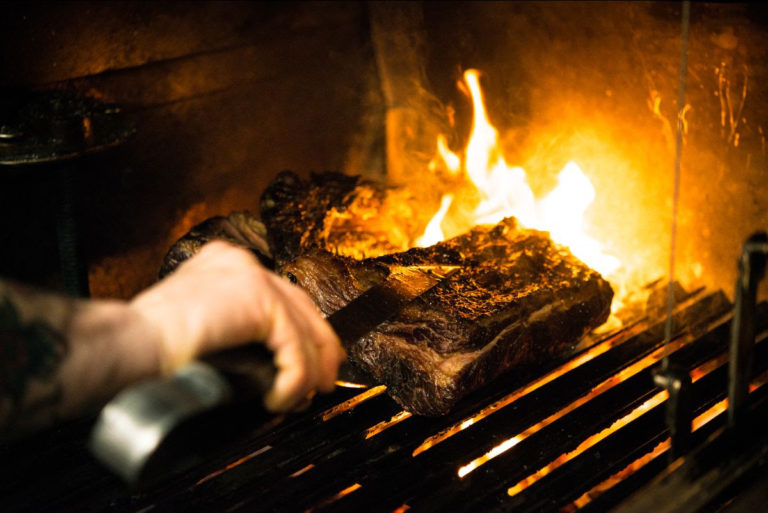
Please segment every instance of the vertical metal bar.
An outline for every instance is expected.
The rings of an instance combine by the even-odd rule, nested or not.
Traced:
[[[61,275],[64,289],[68,293],[73,296],[85,297],[89,296],[89,287],[87,274],[84,264],[80,259],[76,223],[74,178],[72,169],[67,163],[57,168],[58,192],[56,218],[56,225]]]
[[[668,395],[665,420],[669,431],[671,442],[670,461],[674,460],[686,453],[690,447],[691,435],[691,425],[693,418],[691,396],[691,378],[687,369],[672,365],[668,367],[661,372],[654,375],[654,382],[668,391]]]
[[[670,434],[671,442],[670,459],[673,460],[686,453],[689,447],[691,434],[692,407],[690,395],[691,379],[688,370],[670,364],[670,345],[673,334],[673,314],[675,299],[674,289],[678,207],[683,139],[683,116],[685,105],[687,65],[687,54],[689,34],[690,8],[690,1],[686,0],[682,4],[681,43],[681,54],[677,108],[677,123],[671,225],[666,318],[664,334],[665,349],[661,370],[653,375],[654,383],[667,390],[666,423]]]
[[[731,328],[731,340],[729,353],[728,412],[729,425],[733,427],[737,425],[746,410],[752,367],[752,355],[755,338],[755,320],[758,283],[764,276],[768,251],[768,234],[761,232],[752,235],[745,243],[739,262],[739,274],[737,280],[735,293],[734,312]]]
[[[673,193],[669,264],[669,280],[667,294],[667,314],[665,326],[665,345],[670,343],[673,331],[673,324],[675,266],[678,209],[679,197],[679,190],[683,141],[683,118],[685,105],[687,66],[687,54],[689,34],[690,6],[690,0],[682,2],[681,53],[681,60],[679,76],[679,84],[677,104],[677,121]],[[663,365],[664,370],[669,367],[669,355],[665,354]]]

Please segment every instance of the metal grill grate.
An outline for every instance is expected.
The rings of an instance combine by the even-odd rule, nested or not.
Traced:
[[[224,499],[231,511],[460,511],[587,509],[602,507],[633,490],[663,467],[668,446],[664,417],[665,393],[654,386],[650,370],[663,358],[663,321],[651,322],[645,317],[598,341],[589,349],[549,369],[531,369],[505,377],[467,398],[448,416],[437,418],[414,417],[400,410],[384,393],[384,388],[342,391],[300,417],[289,420],[250,442],[246,449],[256,456],[236,459],[167,498],[164,504],[188,508],[191,504],[202,509],[222,506]],[[721,293],[709,294],[699,291],[678,304],[674,325],[679,327],[672,342],[676,362],[693,370],[696,437],[702,439],[719,422],[726,390],[726,352],[731,306]],[[757,345],[759,368],[768,360],[768,343]],[[762,321],[760,342],[767,336],[768,321]]]
[[[585,341],[588,347],[546,367],[527,368],[505,376],[461,401],[450,414],[436,419],[409,415],[387,397],[383,386],[370,389],[343,388],[330,395],[316,398],[310,411],[273,420],[268,426],[252,426],[248,434],[220,442],[214,457],[152,489],[131,494],[109,479],[94,480],[100,492],[61,490],[52,503],[63,506],[96,504],[108,497],[113,508],[138,511],[161,510],[208,511],[532,511],[599,511],[611,508],[666,467],[669,442],[664,419],[666,392],[654,386],[651,371],[663,359],[664,321],[643,317],[626,324],[620,331]],[[723,294],[698,291],[679,300],[674,317],[673,360],[693,371],[694,441],[702,440],[723,422],[731,306]],[[768,360],[768,303],[759,306],[755,354],[756,394],[764,393]],[[89,462],[81,472],[95,472],[95,463]]]

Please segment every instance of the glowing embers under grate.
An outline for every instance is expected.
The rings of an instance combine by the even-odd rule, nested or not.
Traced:
[[[225,498],[216,502],[215,509],[237,511],[487,511],[517,509],[546,509],[592,507],[604,491],[608,497],[637,477],[634,469],[650,468],[663,461],[667,445],[663,415],[665,394],[653,386],[650,372],[662,357],[663,321],[638,320],[627,325],[621,332],[602,338],[586,351],[526,376],[507,374],[461,402],[448,416],[435,418],[411,416],[386,396],[384,387],[356,390],[345,389],[316,399],[312,409],[249,441],[240,454],[201,474],[195,494],[171,504],[181,509],[209,489]],[[696,396],[696,434],[705,434],[723,405],[725,390],[725,347],[728,339],[730,307],[721,294],[698,294],[678,304],[675,317],[674,357],[692,371]],[[768,340],[756,348],[756,369],[768,368]],[[762,324],[768,324],[768,307],[762,305]],[[768,325],[758,327],[763,334]]]
[[[615,422],[607,428],[591,436],[585,440],[574,450],[561,455],[550,463],[508,489],[506,494],[513,496],[519,493],[564,464],[581,454],[601,441],[662,403],[668,399],[668,392],[664,390],[656,394],[626,415]],[[727,398],[720,401],[692,420],[691,427],[694,432],[715,418],[727,409]],[[763,385],[768,377],[768,373],[764,373],[755,380],[751,388],[751,392]],[[655,447],[653,452],[663,453],[669,446],[669,438],[659,445],[667,444],[659,451],[659,446]],[[645,456],[634,461],[635,469],[643,466],[639,463],[644,461]],[[605,487],[608,483],[604,482],[597,486]],[[621,472],[627,472],[625,467]],[[707,374],[698,374],[702,377]]]
[[[575,511],[583,508],[589,504],[597,497],[640,470],[660,456],[667,453],[671,446],[670,438],[666,438],[655,446],[651,452],[645,454],[583,494],[564,510],[569,511]],[[725,412],[728,407],[728,398],[719,401],[694,418],[691,427],[694,433]],[[750,386],[750,394],[763,386],[768,382],[768,372],[764,372],[753,380]],[[508,495],[514,495],[524,488],[522,481],[508,490]],[[527,485],[532,484],[534,475],[539,477],[540,472],[531,476],[532,480],[525,480]]]
[[[671,341],[668,347],[660,347],[646,356],[622,369],[593,388],[586,394],[539,422],[529,427],[524,431],[494,447],[482,456],[459,468],[458,473],[459,477],[463,477],[491,459],[495,458],[518,443],[557,421],[593,399],[661,361],[668,351],[674,352],[691,343],[696,339],[692,335],[686,334],[678,339]],[[619,419],[615,425],[610,427],[615,431],[622,425],[627,423],[643,412],[661,403],[668,397],[661,392],[639,406],[625,417]],[[713,327],[723,324],[730,318],[719,319]],[[695,372],[697,376],[705,375],[697,368]],[[604,436],[613,432],[609,431]]]

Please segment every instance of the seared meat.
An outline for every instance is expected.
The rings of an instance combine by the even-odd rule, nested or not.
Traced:
[[[274,264],[266,238],[266,230],[263,224],[250,213],[244,211],[231,213],[228,217],[212,217],[193,227],[190,231],[177,241],[173,245],[165,256],[159,272],[159,278],[162,278],[171,272],[180,264],[198,252],[204,244],[213,240],[223,240],[251,250],[266,267],[273,268]]]
[[[314,250],[279,268],[281,273],[293,275],[326,315],[331,314],[381,278],[382,268],[395,265],[449,264],[462,266],[461,270],[408,305],[401,313],[346,349],[351,358],[387,386],[389,394],[406,409],[416,414],[435,415],[446,413],[461,397],[514,366],[543,361],[568,350],[585,333],[603,323],[608,318],[613,292],[609,284],[596,272],[571,255],[567,249],[554,244],[546,233],[523,228],[510,217],[492,228],[478,227],[463,235],[427,248],[415,248],[405,252],[359,261],[334,255],[326,251]]]
[[[302,180],[292,172],[282,171],[268,186],[261,198],[261,217],[267,229],[270,243],[276,262],[280,264],[290,261],[311,249],[318,248],[359,259],[403,251],[407,249],[426,224],[425,213],[432,212],[422,199],[414,197],[408,188],[387,187],[372,181],[337,173],[312,174],[309,180]]]
[[[325,218],[332,209],[344,210],[351,202],[354,196],[353,192],[362,178],[337,173],[313,174],[308,183],[289,171],[282,171],[270,184],[262,195],[260,204],[261,214],[269,235],[270,246],[273,250],[276,261],[282,263],[291,259],[314,247],[325,247]]]

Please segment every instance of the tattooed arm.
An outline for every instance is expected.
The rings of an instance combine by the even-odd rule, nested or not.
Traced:
[[[22,286],[0,282],[0,391],[0,425],[5,435],[27,432],[88,410],[106,400],[124,385],[155,373],[158,368],[157,334],[152,327],[122,301],[81,301],[38,292]]]
[[[337,368],[345,356],[336,337],[310,300],[302,291],[260,266],[254,257],[246,251],[221,242],[207,244],[198,255],[181,265],[175,273],[143,292],[132,301],[76,300],[39,292],[21,286],[0,281],[0,437],[12,436],[49,425],[60,419],[74,417],[101,405],[124,386],[145,378],[170,372],[203,353],[254,340],[263,340],[275,353],[275,361],[279,369],[274,388],[266,398],[267,407],[274,410],[288,410],[302,400],[311,389],[332,390]]]

